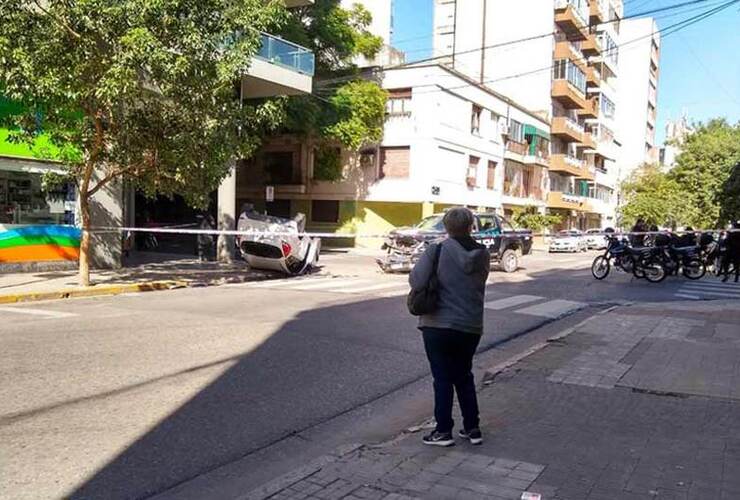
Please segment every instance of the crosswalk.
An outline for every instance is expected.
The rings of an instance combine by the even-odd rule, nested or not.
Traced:
[[[25,317],[39,319],[54,319],[67,318],[77,316],[75,313],[51,310],[14,306],[9,306],[5,307],[0,307],[0,318],[5,317]]]
[[[675,294],[677,298],[690,300],[723,299],[740,299],[740,284],[731,282],[722,283],[721,281],[705,279],[696,281],[687,281],[682,283]]]
[[[373,276],[361,277],[317,276],[313,277],[293,278],[266,281],[248,284],[249,289],[268,289],[313,292],[321,292],[339,294],[372,296],[377,298],[402,296],[407,294],[409,289],[406,276],[392,277],[387,276],[382,279]],[[548,318],[558,318],[586,307],[588,303],[559,299],[549,299],[543,296],[522,294],[518,295],[503,296],[494,294],[494,297],[485,303],[485,308],[492,311],[508,311],[524,315]]]

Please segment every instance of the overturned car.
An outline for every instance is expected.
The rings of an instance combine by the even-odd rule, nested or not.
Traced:
[[[440,241],[447,237],[443,222],[444,214],[435,214],[424,219],[415,226],[393,230],[387,236],[382,248],[387,252],[383,258],[377,259],[377,263],[384,272],[407,272],[412,269],[429,244]],[[513,272],[518,269],[521,256],[530,254],[532,246],[532,233],[528,230],[515,230],[507,220],[494,213],[474,213],[473,238],[489,249],[492,263],[497,264],[506,272]]]
[[[236,245],[244,259],[252,268],[277,271],[290,275],[299,275],[311,271],[318,263],[321,245],[321,239],[304,235],[305,227],[305,215],[298,213],[295,218],[290,219],[260,214],[252,209],[245,209],[240,216],[237,225],[237,231],[244,234],[239,234],[236,238]]]

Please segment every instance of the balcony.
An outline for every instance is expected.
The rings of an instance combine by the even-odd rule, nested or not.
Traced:
[[[595,119],[599,117],[599,107],[598,98],[594,97],[586,100],[584,100],[584,104],[578,112],[579,116],[590,119]]]
[[[601,77],[599,73],[595,67],[589,66],[586,71],[586,82],[588,87],[593,87],[597,88],[601,86]]]
[[[552,154],[550,160],[550,171],[566,173],[566,174],[580,178],[593,178],[593,174],[590,173],[588,168],[584,161],[574,157],[564,154]]]
[[[561,60],[566,59],[570,61],[585,73],[587,69],[587,65],[586,60],[581,52],[569,41],[560,41],[555,43],[554,56],[554,60]]]
[[[597,146],[596,142],[593,136],[590,132],[583,132],[581,143],[579,147],[590,150],[595,150]]]
[[[590,212],[591,208],[588,202],[583,197],[557,191],[550,191],[548,194],[547,204],[548,208],[572,210],[576,210],[584,212]]]
[[[297,95],[311,92],[315,63],[314,54],[308,49],[271,35],[261,34],[262,45],[258,53],[254,56],[246,73],[242,80],[242,95],[246,98],[261,98],[282,95]]]
[[[592,56],[599,55],[602,50],[600,42],[596,33],[590,33],[587,37],[581,44],[581,50],[584,55],[588,56]]]
[[[577,0],[556,0],[555,5],[555,23],[565,32],[569,39],[578,40],[584,40],[587,35],[588,22],[580,11],[575,7],[581,1]]]
[[[606,22],[608,19],[608,2],[604,0],[589,0],[590,14],[590,20],[592,25],[594,25]]]
[[[523,163],[526,165],[531,165],[540,167],[549,168],[550,164],[549,156],[545,156],[540,154],[528,154],[523,157]]]
[[[586,98],[582,92],[567,80],[563,79],[557,79],[552,81],[552,98],[556,100],[560,103],[567,109],[580,109],[586,106]]]
[[[523,162],[523,157],[528,154],[528,147],[527,143],[522,143],[511,140],[507,140],[505,148],[504,157],[519,162]]]
[[[583,127],[569,118],[560,116],[562,117],[553,117],[551,124],[551,134],[558,137],[567,142],[574,142],[579,143],[581,142],[584,131]]]

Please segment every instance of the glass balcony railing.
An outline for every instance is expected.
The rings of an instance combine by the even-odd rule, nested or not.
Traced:
[[[306,75],[313,76],[315,71],[315,57],[312,51],[306,48],[271,35],[262,33],[261,37],[262,45],[256,56],[257,57],[271,63],[280,65]]]

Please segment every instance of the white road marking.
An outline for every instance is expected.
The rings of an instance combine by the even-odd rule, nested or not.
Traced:
[[[680,288],[692,288],[712,290],[720,290],[725,291],[740,292],[740,285],[736,284],[720,283],[710,283],[692,282],[684,283]]]
[[[334,280],[337,278],[329,277],[318,277],[316,278],[291,278],[275,280],[267,280],[249,284],[253,288],[266,288],[279,287],[303,284],[304,283],[316,283],[330,280]]]
[[[522,314],[547,317],[552,318],[556,318],[568,313],[581,309],[587,306],[586,303],[564,300],[557,299],[516,310],[514,312]]]
[[[391,298],[403,296],[408,294],[410,289],[409,287],[406,287],[402,289],[401,288],[394,290],[386,292],[375,294],[377,296],[383,298]]]
[[[0,313],[4,312],[25,315],[39,316],[49,318],[64,318],[78,316],[74,313],[29,308],[13,307],[0,307]]]
[[[505,298],[491,301],[485,303],[485,308],[495,310],[499,310],[543,299],[545,297],[530,295],[516,295]]]
[[[287,288],[291,290],[302,290],[300,291],[308,290],[335,289],[339,290],[344,289],[342,287],[353,285],[357,285],[368,282],[371,280],[363,279],[353,279],[349,280],[337,279],[332,279],[328,280],[323,280],[320,282],[296,286]]]
[[[700,296],[688,294],[680,293],[676,293],[675,296],[681,298],[687,299],[698,300],[701,298]]]
[[[345,288],[335,290],[340,293],[359,293],[385,289],[394,288],[399,286],[399,284],[395,282],[388,282],[379,284],[366,286]]]
[[[740,291],[737,292],[723,291],[697,290],[698,289],[683,289],[678,292],[685,292],[698,294],[706,296],[708,295],[715,296],[731,298],[740,298]]]

